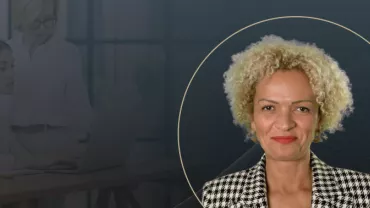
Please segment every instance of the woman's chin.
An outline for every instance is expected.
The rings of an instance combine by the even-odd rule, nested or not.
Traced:
[[[287,161],[296,160],[302,156],[302,152],[295,148],[288,148],[284,149],[279,149],[271,151],[269,151],[269,153],[265,154],[269,156],[269,158],[274,159],[272,160]]]

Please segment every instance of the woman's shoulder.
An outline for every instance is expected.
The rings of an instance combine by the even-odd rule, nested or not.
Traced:
[[[205,183],[203,186],[202,201],[203,207],[211,207],[224,208],[229,207],[229,203],[235,201],[239,201],[244,191],[246,184],[250,180],[249,176],[254,167],[251,168],[222,176],[221,176]]]
[[[346,181],[351,180],[349,179],[355,180],[359,180],[370,185],[370,173],[366,173],[355,170],[347,169],[346,168],[332,167],[330,166],[337,180]]]
[[[370,174],[354,170],[347,169],[345,168],[331,167],[336,180],[338,185],[342,188],[341,189],[352,193],[354,198],[358,198],[370,200]]]
[[[232,173],[222,176],[216,178],[210,181],[207,181],[203,186],[203,192],[205,192],[208,190],[212,190],[221,188],[224,190],[229,188],[238,189],[238,188],[242,190],[243,186],[242,184],[246,182],[247,179],[249,174],[253,168],[248,169]]]

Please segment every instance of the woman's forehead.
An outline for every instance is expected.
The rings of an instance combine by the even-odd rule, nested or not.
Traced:
[[[304,72],[299,71],[295,70],[289,71],[278,71],[271,75],[260,80],[256,86],[256,96],[261,97],[266,97],[284,100],[305,99],[312,99],[314,96],[314,94],[308,78]]]

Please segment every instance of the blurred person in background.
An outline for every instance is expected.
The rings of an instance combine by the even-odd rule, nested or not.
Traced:
[[[82,153],[81,142],[87,138],[92,118],[92,112],[85,83],[82,74],[82,57],[77,47],[65,41],[62,31],[62,24],[58,24],[60,15],[58,0],[19,0],[14,2],[14,30],[9,45],[14,49],[14,56],[17,61],[17,65],[15,69],[15,81],[12,121],[13,130],[16,134],[16,141],[28,149],[19,149],[20,145],[15,145],[14,150],[18,167],[48,168],[56,162],[65,162],[73,168],[76,164],[76,160]]]
[[[15,158],[15,169],[29,168],[34,169],[64,169],[77,168],[78,163],[84,153],[92,118],[92,113],[87,90],[82,73],[82,57],[77,47],[65,41],[62,20],[64,13],[59,0],[12,0],[12,36],[8,43],[13,50],[13,54],[17,64],[15,68],[15,81],[11,120],[12,129],[15,135],[11,145],[11,151]],[[63,196],[59,199],[53,198],[38,201],[38,207],[63,207]]]

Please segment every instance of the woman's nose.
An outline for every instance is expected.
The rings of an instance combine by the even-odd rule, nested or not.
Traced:
[[[296,124],[292,116],[291,112],[287,111],[286,111],[279,113],[279,114],[276,119],[275,124],[275,125],[279,130],[288,131],[296,126]]]

